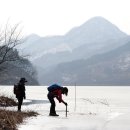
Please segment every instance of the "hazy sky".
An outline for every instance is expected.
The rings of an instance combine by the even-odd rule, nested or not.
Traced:
[[[5,24],[9,19],[10,24],[22,23],[20,24],[23,28],[23,32],[26,34],[35,33],[41,36],[54,35],[62,35],[66,33],[72,28],[80,25],[87,21],[89,19],[96,16],[101,16],[105,18],[120,28],[120,29],[128,34],[130,34],[130,0],[0,0],[0,23],[1,25]]]

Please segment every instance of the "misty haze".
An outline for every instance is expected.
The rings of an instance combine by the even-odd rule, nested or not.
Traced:
[[[30,59],[31,63],[36,67],[37,73],[37,78],[40,85],[49,85],[53,83],[57,83],[65,85],[75,85],[73,84],[82,85],[118,85],[116,86],[122,85],[126,85],[126,86],[130,85],[130,79],[129,81],[130,71],[130,36],[120,30],[118,27],[102,17],[94,17],[84,23],[80,26],[73,28],[67,33],[64,35],[59,36],[41,37],[35,34],[28,36],[25,41],[22,45],[17,48],[22,51],[22,53],[30,55],[29,59]]]

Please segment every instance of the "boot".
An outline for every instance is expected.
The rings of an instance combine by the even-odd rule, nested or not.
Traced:
[[[60,116],[58,114],[54,113],[50,113],[49,116]]]

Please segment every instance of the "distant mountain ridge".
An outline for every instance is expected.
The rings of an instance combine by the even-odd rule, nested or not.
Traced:
[[[81,67],[77,61],[87,60],[87,59],[100,54],[108,53],[130,42],[130,36],[121,31],[120,29],[107,20],[101,17],[95,17],[91,19],[90,19],[80,26],[72,29],[69,32],[62,36],[44,37],[40,37],[36,35],[29,36],[29,39],[25,42],[24,46],[24,50],[23,52],[27,54],[30,54],[30,58],[31,62],[35,65],[38,71],[38,73],[39,81],[42,85],[46,83],[48,84],[52,81],[57,81],[55,74],[53,73],[54,69],[58,66],[63,65],[63,66],[69,64],[72,62],[80,66],[79,67],[79,68],[83,68],[85,67]],[[43,80],[45,75],[49,77],[51,80],[47,79],[48,80]],[[84,80],[81,80],[80,84],[83,84]],[[73,77],[71,74],[67,75],[69,77]],[[83,71],[87,73],[88,70],[83,70]],[[23,49],[22,45],[19,49]],[[76,73],[77,70],[72,70]],[[67,78],[65,75],[66,80],[67,82]],[[67,69],[66,72],[68,71]],[[54,76],[51,78],[50,77]]]
[[[76,48],[77,48],[82,45],[89,44],[89,45],[97,43],[106,41],[111,40],[118,40],[128,36],[127,35],[121,31],[114,25],[105,19],[101,17],[94,17],[86,22],[82,25],[78,27],[72,29],[66,34],[62,36],[43,37],[40,37],[34,34],[28,37],[25,43],[21,46],[19,46],[19,49],[23,49],[24,47],[24,53],[30,54],[31,60],[34,62],[42,56],[47,55],[45,54],[50,54],[51,50],[55,48],[56,51],[54,52],[59,52],[59,46],[63,46],[63,48],[66,46],[66,49],[62,49],[64,50],[62,52],[68,51],[68,53],[71,49],[71,51]],[[37,59],[33,57],[38,57]]]
[[[130,42],[116,49],[106,53],[102,54],[96,55],[88,59],[84,60],[83,59],[70,62],[66,63],[60,64],[59,65],[43,75],[42,74],[43,78],[44,76],[42,84],[48,85],[54,82],[57,82],[61,84],[68,85],[74,85],[75,83],[78,85],[105,85],[103,86],[108,85],[106,86],[114,85],[118,86],[122,85],[126,85],[126,86],[130,85],[130,79],[129,81],[130,73]],[[54,74],[55,74],[55,76],[51,75]]]
[[[86,22],[82,25],[76,28],[74,28],[69,32],[66,34],[66,37],[70,37],[67,39],[72,39],[72,37],[74,41],[75,39],[75,42],[79,41],[79,39],[83,39],[82,40],[87,38],[87,40],[82,44],[86,43],[84,44],[89,44],[99,41],[97,42],[102,41],[106,41],[112,39],[119,39],[127,36],[126,35],[126,34],[119,30],[119,28],[118,28],[110,22],[102,17],[95,17],[91,19]],[[80,45],[82,45],[78,43],[78,47]]]

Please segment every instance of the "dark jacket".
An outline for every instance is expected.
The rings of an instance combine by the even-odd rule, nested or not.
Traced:
[[[16,98],[23,98],[21,97],[25,98],[25,83],[21,82],[18,83],[18,88],[19,92],[20,93],[16,94]]]

